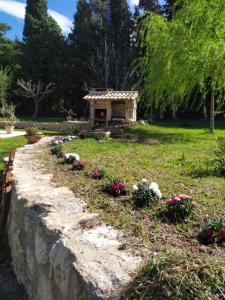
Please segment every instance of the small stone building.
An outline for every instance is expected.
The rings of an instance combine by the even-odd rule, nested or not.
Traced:
[[[137,104],[139,99],[137,91],[116,91],[108,89],[92,89],[88,95],[83,98],[90,103],[90,126],[93,127],[97,126],[98,127],[104,126],[108,127],[108,125],[121,123],[128,122],[135,122],[137,119]]]

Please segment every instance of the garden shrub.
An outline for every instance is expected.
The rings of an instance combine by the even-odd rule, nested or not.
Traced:
[[[74,170],[81,171],[85,169],[88,164],[86,163],[88,162],[75,162],[73,165],[72,169]]]
[[[197,203],[193,202],[191,196],[185,195],[180,195],[175,197],[167,199],[166,198],[166,202],[169,215],[175,218],[180,220],[184,220],[186,217],[190,216],[196,204]]]
[[[162,198],[162,194],[160,190],[159,189],[158,184],[153,182],[151,183],[150,184],[147,180],[143,179],[141,183],[137,183],[139,184],[133,186],[133,192],[132,199],[134,203],[137,207],[146,207],[152,205],[152,204],[157,202]]]
[[[206,242],[211,243],[215,243],[224,242],[225,240],[225,220],[221,218],[217,218],[210,220],[207,225],[207,227],[205,231]]]
[[[113,180],[107,183],[103,189],[104,191],[105,192],[114,197],[118,197],[122,195],[126,195],[127,191],[126,190],[126,186],[125,182],[119,179],[113,179]]]
[[[106,174],[104,170],[102,169],[94,168],[91,172],[91,176],[93,179],[100,180],[104,178],[105,178]]]
[[[66,153],[65,152],[63,149],[63,145],[60,143],[61,144],[57,144],[53,146],[50,150],[52,155],[56,155],[58,157],[62,157],[62,155]]]
[[[69,164],[73,164],[75,162],[79,162],[80,158],[78,154],[74,153],[66,153],[64,156],[65,163]]]

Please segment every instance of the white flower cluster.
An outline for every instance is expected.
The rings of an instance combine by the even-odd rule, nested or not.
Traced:
[[[77,136],[57,136],[56,138],[55,136],[51,142],[52,145],[63,144],[64,142],[68,142],[72,141],[72,140],[77,138]]]
[[[150,190],[160,199],[162,198],[162,194],[157,183],[153,182],[152,181],[149,185],[149,190]],[[138,185],[133,185],[133,189],[134,191],[138,191],[139,188]],[[149,180],[145,179],[142,179],[142,183],[147,184],[148,184]]]
[[[65,159],[68,160],[76,161],[80,161],[80,156],[78,154],[74,153],[66,153],[64,156]]]

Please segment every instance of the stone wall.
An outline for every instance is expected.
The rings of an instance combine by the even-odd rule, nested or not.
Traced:
[[[141,263],[141,258],[130,249],[121,250],[124,242],[122,233],[102,223],[97,215],[89,213],[86,209],[86,205],[79,199],[75,198],[74,194],[66,188],[57,187],[51,180],[53,175],[45,174],[36,156],[42,152],[43,146],[50,140],[46,138],[37,144],[25,146],[17,151],[13,174],[15,179],[9,223],[9,240],[12,254],[14,269],[19,282],[23,283],[31,300],[59,300],[120,299],[123,287],[131,280]]]
[[[79,131],[87,128],[89,123],[84,121],[83,122],[79,121],[74,121],[76,122],[70,122],[56,123],[52,123],[32,122],[18,122],[15,124],[15,128],[18,129],[25,129],[29,127],[36,127],[41,130],[46,130],[64,132],[72,132],[77,130]],[[4,128],[4,122],[0,122],[0,127]]]

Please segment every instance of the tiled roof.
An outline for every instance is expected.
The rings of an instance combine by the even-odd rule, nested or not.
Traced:
[[[138,98],[138,91],[114,91],[108,90],[102,91],[98,91],[92,90],[88,95],[83,98],[86,100],[137,100]]]

